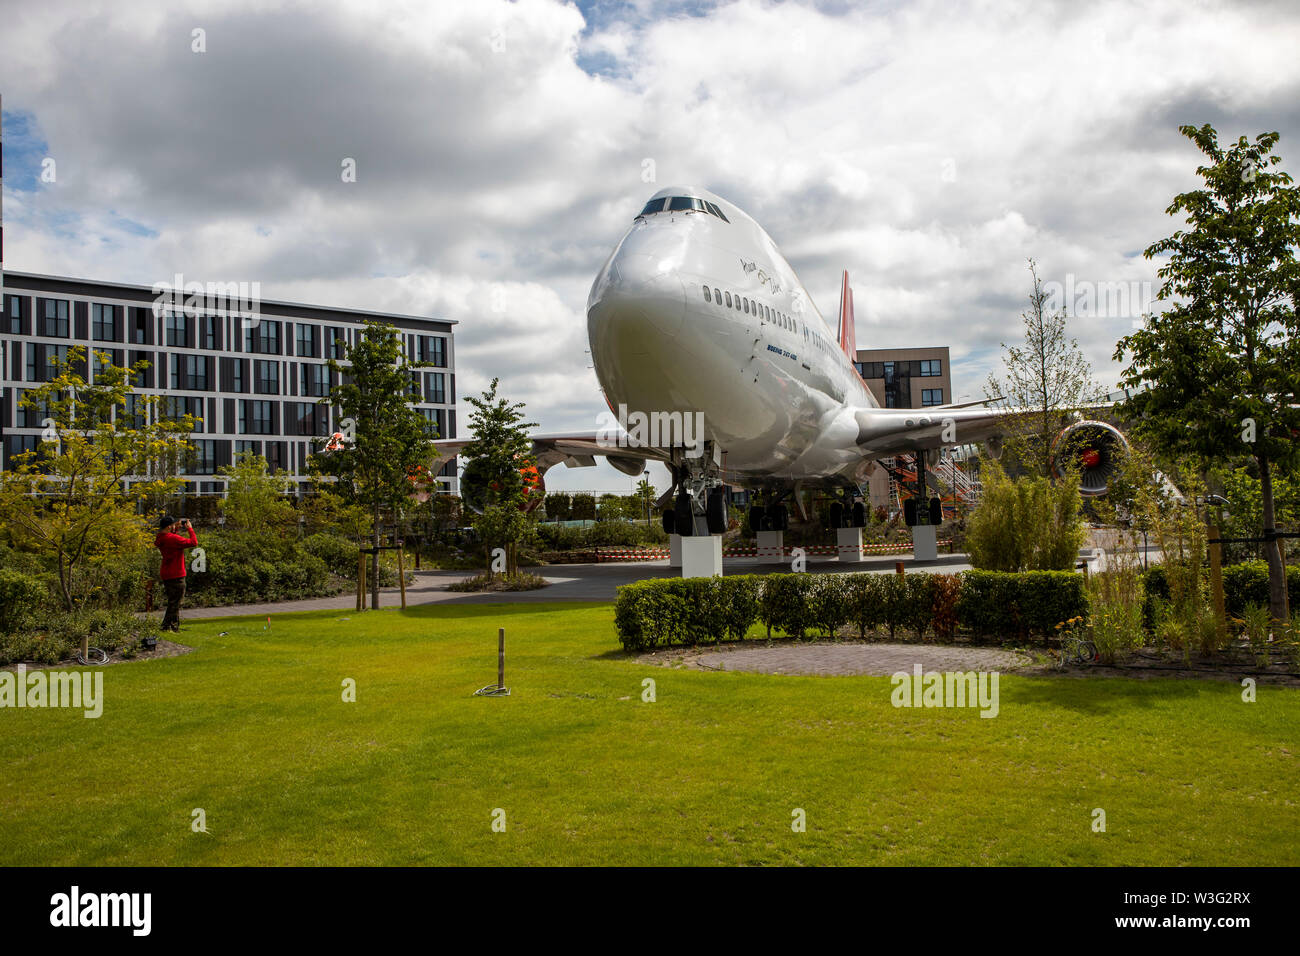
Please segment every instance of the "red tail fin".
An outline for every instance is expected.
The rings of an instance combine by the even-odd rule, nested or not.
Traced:
[[[842,282],[838,336],[842,349],[851,361],[856,361],[856,332],[852,290],[849,285],[848,273],[844,270]]]

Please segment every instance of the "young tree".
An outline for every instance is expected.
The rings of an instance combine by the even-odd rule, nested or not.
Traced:
[[[264,456],[251,452],[241,452],[232,465],[225,466],[219,474],[227,480],[227,494],[220,504],[221,514],[233,529],[246,531],[260,529],[267,530],[284,529],[292,526],[296,520],[296,514],[292,504],[284,497],[292,488],[293,482],[287,475],[270,473]]]
[[[1164,280],[1159,295],[1170,307],[1116,344],[1115,360],[1128,360],[1123,386],[1146,389],[1126,400],[1123,410],[1138,419],[1137,431],[1166,455],[1191,454],[1210,461],[1230,460],[1244,452],[1255,459],[1260,483],[1262,536],[1271,539],[1276,529],[1273,469],[1293,470],[1300,459],[1300,358],[1296,306],[1300,277],[1295,250],[1300,242],[1300,192],[1288,174],[1274,169],[1281,159],[1271,153],[1279,137],[1276,132],[1259,135],[1252,144],[1243,136],[1231,148],[1221,148],[1214,128],[1179,127],[1210,161],[1196,168],[1204,187],[1177,195],[1166,212],[1185,217],[1187,227],[1145,249],[1147,259],[1169,256],[1157,274]],[[1279,622],[1288,619],[1284,566],[1277,540],[1267,540],[1263,548],[1269,567],[1270,612]]]
[[[10,469],[0,474],[0,513],[16,543],[46,558],[55,567],[64,608],[72,611],[81,597],[79,585],[85,567],[108,561],[150,544],[147,518],[137,513],[137,503],[149,496],[162,497],[181,485],[177,477],[158,473],[157,462],[182,458],[193,449],[188,440],[195,421],[188,415],[170,420],[159,414],[159,396],[136,395],[133,383],[149,364],[142,362],[130,369],[111,365],[112,354],[98,351],[93,383],[85,377],[85,349],[72,347],[66,360],[56,361],[53,379],[24,393],[20,405],[43,418],[45,428],[38,452],[19,454]]]
[[[494,378],[489,389],[479,397],[466,397],[474,409],[469,421],[472,438],[460,452],[466,462],[462,477],[462,486],[465,500],[481,510],[473,522],[489,552],[489,569],[491,569],[490,550],[493,546],[505,547],[506,555],[506,573],[512,575],[517,573],[517,546],[528,534],[532,521],[525,512],[527,493],[525,473],[537,467],[528,430],[537,427],[537,423],[524,421],[523,403],[511,403],[497,394],[498,380]]]
[[[371,516],[371,607],[379,607],[379,573],[380,517],[385,508],[399,514],[412,489],[408,477],[413,466],[426,464],[434,455],[429,421],[410,404],[413,376],[425,363],[408,362],[399,332],[391,325],[369,320],[356,345],[347,347],[343,363],[331,358],[327,364],[341,379],[320,402],[337,407],[340,422],[350,423],[350,440],[339,450],[313,456],[312,467],[337,478],[336,491],[347,500],[365,505]]]
[[[1023,414],[1008,417],[1005,447],[1012,457],[1035,473],[1046,476],[1051,474],[1052,443],[1066,423],[1069,411],[1088,401],[1095,392],[1090,367],[1076,341],[1066,335],[1067,312],[1064,307],[1054,312],[1048,308],[1048,297],[1037,274],[1035,261],[1028,262],[1034,287],[1029,297],[1030,308],[1022,313],[1025,335],[1023,346],[1009,346],[1003,342],[1005,373],[1001,378],[991,373],[985,386],[986,398],[999,400],[993,404],[1002,407],[1026,409]]]

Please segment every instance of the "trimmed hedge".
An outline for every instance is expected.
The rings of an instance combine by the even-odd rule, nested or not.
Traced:
[[[762,625],[769,639],[775,631],[795,638],[813,632],[831,637],[847,625],[861,637],[882,628],[893,638],[906,631],[922,640],[928,632],[949,640],[959,626],[978,635],[999,638],[1052,634],[1057,623],[1089,612],[1083,575],[1057,571],[1009,572],[970,571],[958,576],[920,573],[903,576],[859,573],[815,575],[803,573],[641,581],[618,588],[614,621],[622,645],[628,650],[744,639],[755,625]]]
[[[1266,561],[1259,560],[1222,567],[1226,613],[1232,617],[1240,617],[1249,605],[1268,606],[1268,567]],[[1155,628],[1155,600],[1169,601],[1170,594],[1164,566],[1154,565],[1141,574],[1144,593],[1143,622],[1149,631]],[[1286,570],[1289,601],[1294,614],[1300,600],[1300,567],[1288,566]]]

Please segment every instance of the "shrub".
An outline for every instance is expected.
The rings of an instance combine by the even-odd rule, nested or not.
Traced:
[[[16,633],[32,626],[50,600],[49,592],[43,583],[35,576],[7,568],[0,568],[0,634]]]
[[[959,623],[958,608],[961,593],[962,577],[956,574],[935,574],[931,576],[933,589],[932,596],[932,627],[938,640],[950,641],[955,637]]]
[[[980,569],[1002,571],[1043,570],[1064,570],[1072,568],[1087,535],[1080,515],[1081,505],[1077,476],[1069,475],[1053,484],[1043,477],[1010,480],[995,462],[989,462],[985,468],[984,487],[980,503],[967,520],[966,545],[973,566]]]
[[[812,576],[805,573],[770,574],[764,577],[759,603],[759,614],[770,638],[774,628],[790,636],[801,637],[810,626],[808,597]]]
[[[187,579],[187,602],[197,606],[221,606],[231,604],[264,602],[335,594],[340,589],[331,583],[325,560],[308,551],[295,540],[255,533],[227,532],[208,532],[199,542],[207,554],[207,570],[191,573]],[[355,551],[350,563],[355,574]]]
[[[663,582],[655,579],[619,586],[615,606],[615,626],[625,650],[638,650],[682,642],[685,632],[684,624],[688,607],[682,595],[662,586]]]
[[[810,582],[807,590],[808,612],[808,623],[827,637],[834,637],[842,626],[848,622],[849,614],[844,576],[832,574],[816,575]]]
[[[761,578],[753,575],[738,575],[728,577],[714,578],[723,603],[723,625],[726,638],[733,640],[742,640],[750,629],[759,620],[759,598],[761,586]]]
[[[1243,615],[1247,607],[1253,604],[1268,606],[1268,567],[1266,561],[1258,560],[1223,567],[1223,582],[1225,597],[1225,604],[1228,614],[1239,617]],[[1300,601],[1300,566],[1287,566],[1287,589],[1290,606],[1295,609]]]
[[[1023,638],[1028,632],[1045,636],[1054,632],[1056,624],[1078,616],[1087,616],[1088,604],[1083,576],[1074,572],[1056,571],[1036,571],[1013,573],[974,570],[964,573],[957,614],[963,626],[980,635]]]
[[[867,632],[874,630],[884,621],[882,576],[868,573],[851,573],[844,576],[844,594],[846,605],[846,622],[857,629],[860,638],[865,639]]]
[[[39,624],[16,633],[0,635],[0,664],[23,662],[54,664],[71,659],[79,650],[84,637],[91,646],[110,652],[135,648],[145,636],[157,636],[158,618],[142,618],[127,608],[95,609],[55,613]]]

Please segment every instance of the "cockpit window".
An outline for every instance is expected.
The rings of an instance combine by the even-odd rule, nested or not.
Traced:
[[[718,206],[714,203],[693,197],[662,197],[650,200],[638,215],[638,218],[665,211],[699,211],[715,216],[725,222],[730,222]]]

